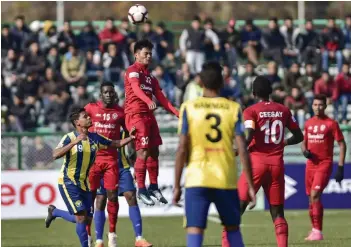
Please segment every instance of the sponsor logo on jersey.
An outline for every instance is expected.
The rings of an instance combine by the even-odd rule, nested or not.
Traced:
[[[153,91],[152,88],[147,86],[143,84],[141,84],[140,87],[142,90],[151,91],[152,92]]]
[[[99,112],[98,114],[97,112],[96,117],[101,117],[102,116]]]
[[[115,121],[118,117],[118,114],[117,113],[113,113],[112,116],[112,117]]]
[[[152,84],[151,81],[151,79],[148,75],[146,78],[146,83],[151,84]]]
[[[314,127],[310,126],[309,125],[308,130],[312,130],[312,128]]]
[[[278,111],[274,112],[260,112],[259,114],[260,118],[276,117],[283,117],[283,112],[279,112]]]
[[[289,198],[293,195],[297,193],[297,189],[294,187],[297,185],[297,181],[296,181],[290,177],[286,175],[284,176],[285,180],[285,200],[287,200]]]
[[[308,138],[311,139],[324,139],[324,134],[314,134],[308,133]]]
[[[99,122],[95,122],[94,125],[94,127],[101,128],[112,129],[116,128],[116,125],[114,124],[109,124],[111,123],[107,124],[103,124]]]
[[[81,207],[82,205],[82,201],[80,200],[78,200],[74,203],[76,207]]]
[[[139,78],[139,73],[137,72],[133,72],[129,73],[129,78]]]
[[[321,125],[320,129],[322,130],[320,131],[323,131],[327,128],[326,127],[325,125]]]

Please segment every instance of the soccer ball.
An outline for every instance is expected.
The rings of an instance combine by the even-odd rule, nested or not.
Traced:
[[[135,25],[142,23],[144,23],[148,18],[148,12],[146,8],[142,5],[136,4],[131,7],[128,12],[128,18],[131,23]]]

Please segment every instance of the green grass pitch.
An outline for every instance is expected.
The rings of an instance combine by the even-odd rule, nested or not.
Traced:
[[[2,221],[1,240],[3,247],[59,247],[80,246],[75,231],[75,225],[59,219],[53,222],[50,228],[46,229],[43,220],[14,220]],[[324,234],[325,240],[317,243],[310,243],[303,240],[311,228],[307,211],[287,211],[286,215],[289,225],[289,246],[300,247],[351,247],[351,210],[325,210],[324,227]],[[183,217],[149,217],[143,219],[144,236],[157,247],[186,247],[185,232],[182,227]],[[242,231],[246,246],[269,247],[276,247],[275,239],[274,227],[270,219],[269,212],[249,212],[244,215],[243,220]],[[134,247],[134,240],[132,226],[128,218],[121,218],[118,222],[117,231],[119,247]],[[222,229],[216,216],[210,216],[208,223],[208,227],[205,234],[204,246],[221,246],[221,231]],[[107,246],[107,240],[105,235],[105,246]],[[104,230],[107,231],[107,223]]]

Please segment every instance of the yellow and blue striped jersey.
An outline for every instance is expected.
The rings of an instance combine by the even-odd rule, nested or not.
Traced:
[[[118,157],[119,158],[118,163],[120,169],[129,169],[130,167],[130,162],[128,158],[127,159],[126,151],[127,145],[124,146],[118,149],[119,154]],[[125,132],[122,129],[120,134],[121,138],[122,139],[123,139],[127,137]]]
[[[72,183],[80,188],[85,191],[89,191],[90,187],[88,179],[89,170],[94,162],[96,154],[99,149],[105,149],[111,144],[111,140],[103,136],[96,133],[88,132],[88,138],[79,142],[79,143],[72,147],[70,151],[66,153],[60,173],[58,183],[61,184],[68,183]],[[78,132],[74,131],[65,135],[61,140],[57,147],[60,148],[67,145],[71,142],[75,140],[79,134]]]
[[[221,97],[212,98],[200,97],[200,98],[183,103],[180,110],[178,133],[184,135],[188,136],[190,145],[189,149],[188,162],[186,169],[185,182],[185,187],[203,187],[223,189],[235,189],[237,186],[237,167],[233,145],[235,135],[244,135],[244,127],[242,121],[242,117],[241,108],[239,104]]]

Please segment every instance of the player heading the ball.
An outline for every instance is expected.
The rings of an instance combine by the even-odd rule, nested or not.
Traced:
[[[250,198],[255,206],[255,195],[251,173],[251,167],[248,157],[240,104],[218,96],[223,84],[222,67],[216,62],[209,62],[204,65],[200,76],[204,89],[203,97],[183,103],[181,107],[178,131],[180,136],[179,145],[176,158],[174,194],[173,203],[176,204],[180,201],[181,191],[180,181],[184,165],[187,163],[185,179],[185,207],[187,234],[187,247],[202,247],[203,236],[207,223],[208,211],[211,203],[215,204],[223,224],[228,232],[228,240],[231,246],[244,246],[239,227],[240,223],[240,207],[237,189],[237,166],[233,146],[234,138],[238,148],[244,172],[247,178]]]

